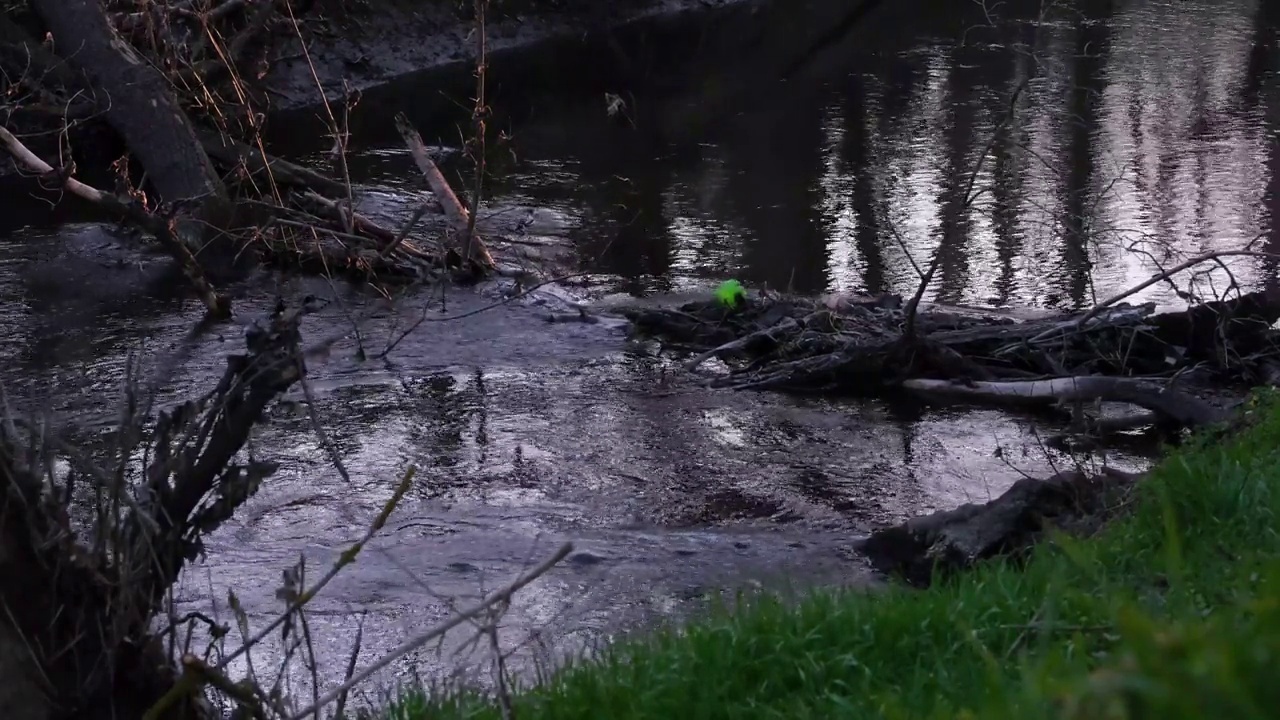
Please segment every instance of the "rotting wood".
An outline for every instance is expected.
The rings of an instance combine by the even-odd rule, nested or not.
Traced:
[[[496,269],[496,263],[478,232],[472,232],[468,238],[468,230],[471,226],[470,212],[458,198],[429,154],[419,134],[403,113],[398,113],[395,118],[396,126],[432,192],[443,208],[445,216],[457,241],[452,243],[468,261],[479,263],[487,272]]]
[[[984,381],[962,382],[921,378],[907,379],[902,385],[905,389],[930,398],[957,399],[1017,406],[1043,406],[1055,403],[1071,403],[1096,400],[1127,403],[1149,410],[1183,427],[1200,427],[1221,421],[1225,416],[1215,408],[1192,396],[1147,382],[1127,378],[1096,376],[1092,377],[1062,377],[1045,380],[996,382]]]
[[[1112,517],[1141,476],[1108,468],[1094,476],[1073,470],[1045,479],[1023,478],[996,499],[984,504],[967,504],[958,508],[908,520],[904,523],[878,530],[857,545],[876,569],[919,587],[927,586],[937,579],[947,577],[987,559],[1003,557],[1019,561],[1051,528],[1083,536],[1097,531]]]

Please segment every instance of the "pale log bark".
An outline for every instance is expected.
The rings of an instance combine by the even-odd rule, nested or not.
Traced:
[[[496,264],[478,232],[473,232],[471,237],[467,236],[471,223],[470,213],[458,198],[428,153],[426,147],[417,131],[403,114],[396,114],[396,125],[432,192],[443,207],[446,218],[462,246],[461,253],[466,260],[477,262],[488,271],[494,269]]]
[[[967,400],[1007,405],[1036,406],[1050,405],[1056,402],[1072,402],[1097,400],[1128,403],[1149,410],[1182,426],[1193,427],[1207,425],[1224,419],[1224,413],[1193,396],[1134,379],[1100,376],[1055,378],[1047,380],[994,382],[961,382],[931,379],[910,379],[903,382],[903,387],[922,396]]]

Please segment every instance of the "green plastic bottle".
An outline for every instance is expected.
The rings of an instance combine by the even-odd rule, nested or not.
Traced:
[[[746,293],[745,289],[739,281],[735,279],[730,279],[720,284],[716,289],[714,294],[717,302],[721,305],[731,309],[736,308],[740,302],[745,302],[746,298]]]

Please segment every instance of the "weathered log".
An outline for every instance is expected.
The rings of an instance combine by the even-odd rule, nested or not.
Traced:
[[[231,216],[231,206],[220,179],[165,77],[141,56],[116,32],[99,0],[32,0],[32,4],[52,34],[55,52],[87,77],[94,90],[108,97],[104,117],[141,164],[158,200],[176,208],[193,208],[176,212],[173,235],[209,270],[230,274],[235,253],[221,230]]]
[[[1137,481],[1138,476],[1108,469],[1093,477],[1074,471],[1044,479],[1022,478],[1002,495],[986,504],[967,504],[955,509],[909,520],[900,525],[879,530],[858,545],[879,571],[901,578],[912,585],[927,586],[937,577],[965,569],[982,560],[1003,556],[1018,559],[1038,541],[1050,526],[1084,535],[1098,528],[1122,495]]]
[[[470,262],[476,262],[487,271],[492,271],[497,265],[478,232],[473,231],[471,214],[458,198],[430,156],[419,134],[403,113],[398,113],[395,119],[396,125],[432,192],[443,208],[446,217],[457,239],[456,247],[461,249],[460,255]]]
[[[1098,400],[1129,403],[1152,411],[1179,426],[1198,427],[1218,422],[1225,418],[1224,413],[1195,397],[1147,382],[1127,378],[1100,376],[1066,377],[1045,380],[992,382],[961,382],[932,379],[908,379],[902,383],[905,389],[929,398],[974,400],[988,403],[1021,406],[1046,406],[1055,403],[1069,403]]]

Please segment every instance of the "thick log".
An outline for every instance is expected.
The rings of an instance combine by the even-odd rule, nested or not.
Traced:
[[[926,586],[939,576],[947,576],[985,559],[1002,556],[1019,557],[1038,541],[1049,526],[1086,535],[1100,525],[1116,501],[1139,477],[1108,468],[1102,474],[1092,477],[1079,472],[1066,472],[1044,480],[1024,478],[995,500],[984,504],[967,504],[955,509],[909,520],[903,524],[878,530],[859,545],[876,569],[918,586]]]
[[[55,52],[84,74],[105,103],[105,118],[141,164],[158,200],[190,210],[176,213],[175,236],[210,269],[229,272],[233,254],[221,231],[232,212],[224,187],[186,115],[163,75],[143,58],[116,32],[99,0],[32,0],[32,4],[52,34]]]
[[[902,384],[905,389],[926,397],[945,399],[956,399],[1017,406],[1044,406],[1059,402],[1068,403],[1097,400],[1128,403],[1150,410],[1180,426],[1197,427],[1215,423],[1226,418],[1223,412],[1192,396],[1147,382],[1126,378],[1099,376],[1065,377],[1045,380],[996,382],[959,382],[931,379],[908,379]]]

